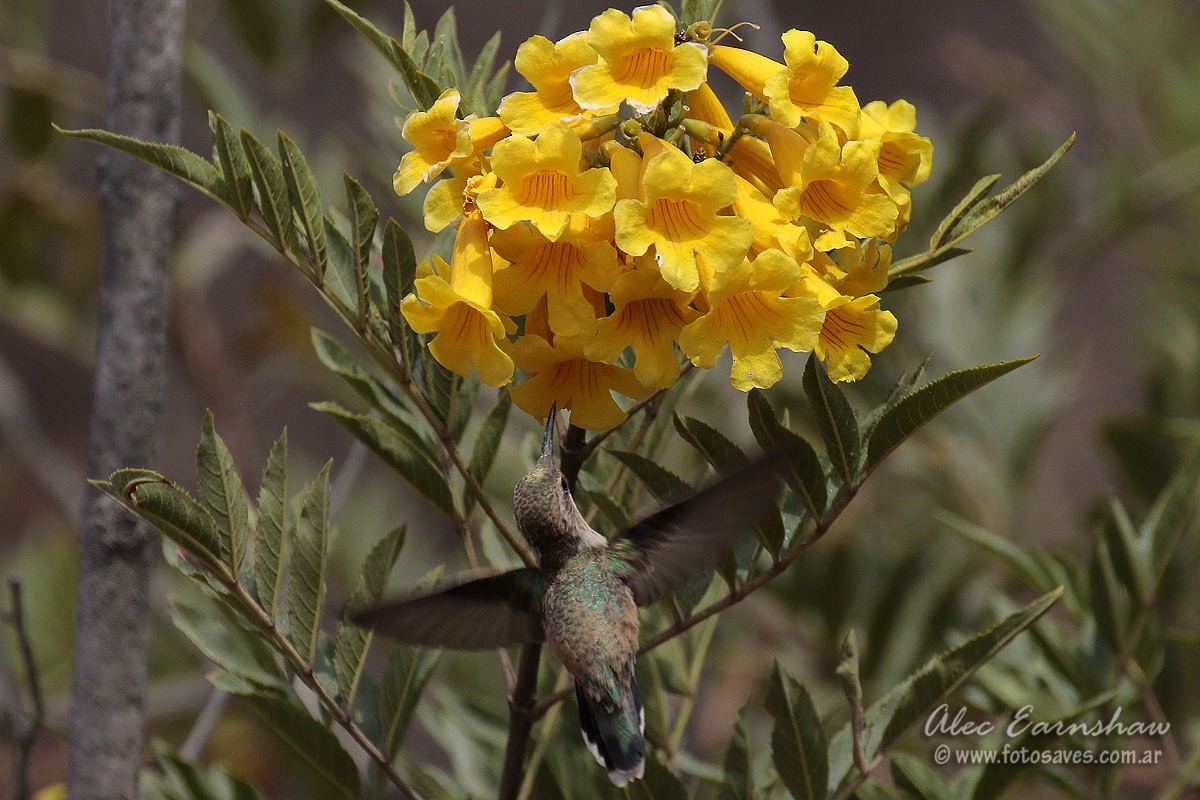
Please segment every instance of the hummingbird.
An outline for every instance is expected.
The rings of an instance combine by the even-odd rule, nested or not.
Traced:
[[[351,613],[351,621],[408,644],[470,650],[499,648],[544,641],[574,679],[582,734],[589,749],[617,787],[643,776],[645,763],[644,712],[634,673],[639,646],[639,607],[654,603],[703,570],[713,566],[737,544],[775,504],[779,488],[780,454],[769,454],[691,495],[643,516],[608,539],[590,527],[573,500],[570,483],[554,460],[555,407],[548,412],[541,455],[514,490],[514,514],[519,531],[538,555],[538,567],[467,572],[428,593],[391,601]]]

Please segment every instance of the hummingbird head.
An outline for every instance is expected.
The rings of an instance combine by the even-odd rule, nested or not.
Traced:
[[[570,484],[555,461],[553,451],[556,410],[553,405],[548,414],[541,455],[532,468],[517,485],[514,494],[514,514],[520,531],[538,553],[544,562],[566,556],[584,546],[593,546],[606,540],[593,532],[582,517],[572,498]]]

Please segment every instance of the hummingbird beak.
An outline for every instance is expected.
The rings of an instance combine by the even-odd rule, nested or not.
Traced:
[[[556,424],[556,403],[551,405],[547,415],[547,418],[542,451],[543,456],[553,456],[554,435]]]

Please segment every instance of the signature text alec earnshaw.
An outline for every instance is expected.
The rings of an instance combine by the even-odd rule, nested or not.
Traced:
[[[1124,723],[1120,721],[1122,709],[1117,707],[1108,721],[1076,722],[1057,721],[1051,722],[1034,721],[1031,717],[1033,705],[1025,705],[1016,711],[1005,729],[1005,734],[1009,739],[1024,735],[1080,736],[1099,737],[1114,734],[1124,736],[1165,736],[1170,730],[1170,722],[1138,722]],[[943,704],[932,711],[925,723],[924,732],[926,736],[987,736],[997,729],[994,721],[972,721],[966,719],[966,707],[961,707],[952,716],[948,704]]]

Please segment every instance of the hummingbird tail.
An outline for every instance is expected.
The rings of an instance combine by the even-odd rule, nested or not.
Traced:
[[[629,781],[639,779],[643,776],[645,764],[644,713],[641,696],[631,671],[625,678],[614,687],[615,692],[605,692],[601,699],[592,699],[577,681],[576,692],[582,733],[589,749],[601,765],[607,770],[610,780],[618,787],[625,786]]]

